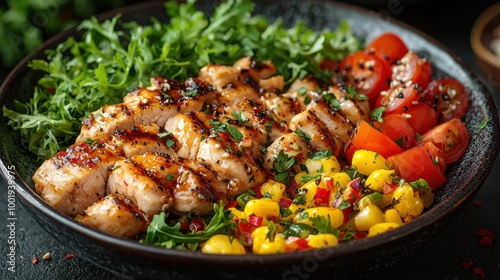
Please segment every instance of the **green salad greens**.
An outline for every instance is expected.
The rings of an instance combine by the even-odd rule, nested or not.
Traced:
[[[24,145],[41,159],[46,159],[71,144],[79,133],[82,119],[105,104],[120,103],[125,94],[135,87],[149,85],[150,76],[161,76],[181,80],[197,75],[200,68],[210,63],[232,64],[242,56],[252,56],[261,60],[273,60],[279,74],[283,75],[287,83],[308,73],[324,79],[328,78],[328,73],[320,69],[319,64],[325,59],[340,59],[348,53],[363,47],[363,41],[354,36],[346,22],[342,22],[336,30],[313,31],[303,22],[297,22],[293,28],[285,28],[281,19],[272,23],[262,16],[252,14],[255,4],[249,0],[230,0],[222,2],[210,17],[196,9],[194,0],[181,4],[173,0],[165,4],[166,12],[171,21],[163,23],[153,18],[148,26],[134,22],[122,22],[120,14],[101,23],[95,17],[81,23],[78,28],[84,32],[81,38],[69,38],[55,49],[46,51],[46,60],[33,60],[28,65],[34,70],[46,72],[44,77],[40,79],[29,102],[16,102],[13,108],[3,107],[4,116],[9,119],[8,124],[20,132]]]

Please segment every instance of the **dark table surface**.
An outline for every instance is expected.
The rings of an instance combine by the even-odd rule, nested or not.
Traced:
[[[387,271],[377,271],[373,279],[500,279],[500,245],[496,244],[491,248],[481,246],[475,232],[480,229],[487,229],[500,237],[500,171],[500,158],[497,159],[491,173],[474,199],[443,231],[411,255],[401,260]],[[95,267],[77,255],[71,258],[67,256],[73,252],[43,230],[22,207],[20,203],[16,203],[16,258],[16,273],[7,270],[7,187],[4,180],[0,177],[0,208],[1,258],[1,279],[116,279],[113,275],[106,271]],[[425,32],[447,46],[479,74],[469,42],[470,32],[474,21],[480,13],[496,1],[487,0],[476,1],[443,1],[438,2],[410,0],[387,0],[381,5],[367,7],[375,11],[381,12],[390,17],[407,23]],[[498,90],[492,94],[498,107],[500,106],[500,93]],[[51,254],[50,260],[41,259],[47,253]],[[34,257],[40,258],[38,264],[31,263]],[[470,267],[466,269],[463,263],[471,263]],[[352,0],[357,3],[369,1]]]

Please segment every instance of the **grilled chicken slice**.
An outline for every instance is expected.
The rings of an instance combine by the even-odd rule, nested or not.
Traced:
[[[67,215],[74,216],[78,214],[83,214],[85,210],[96,201],[105,195],[105,187],[108,176],[108,169],[118,160],[122,159],[121,152],[103,142],[95,141],[89,144],[83,142],[72,145],[65,151],[60,152],[53,157],[47,160],[40,166],[32,177],[35,184],[36,190],[49,205]]]
[[[293,93],[305,91],[310,92],[308,91],[313,91],[317,90],[321,88],[324,88],[318,80],[311,75],[307,75],[302,79],[296,79],[290,86],[286,92]]]
[[[334,139],[330,134],[324,123],[310,110],[306,110],[294,116],[290,122],[289,125],[290,130],[295,131],[300,131],[307,135],[308,140],[312,147],[317,150],[325,150],[327,149],[332,150],[336,147]]]
[[[166,153],[171,155],[175,154],[175,148],[179,145],[176,139],[162,127],[155,124],[144,126],[134,126],[130,129],[117,130],[112,136],[110,140],[110,144],[119,147],[123,150],[125,157],[129,158],[135,155],[139,155],[148,152]]]
[[[283,96],[274,92],[267,91],[263,93],[259,99],[259,101],[264,107],[268,111],[276,118],[278,122],[283,123],[288,123],[295,115],[299,113],[305,109],[306,105],[295,100],[291,98]]]
[[[150,218],[154,215],[167,210],[173,205],[173,181],[170,185],[165,185],[150,177],[149,171],[143,168],[132,160],[136,157],[129,159],[125,159],[116,162],[111,171],[107,184],[108,193],[113,193],[125,196],[138,206],[138,208]],[[176,174],[178,166],[162,166],[167,169],[165,172]]]
[[[361,122],[361,120],[369,121],[370,115],[370,107],[368,99],[361,99],[358,94],[350,95],[347,91],[345,86],[339,86],[338,85],[329,87],[329,92],[332,92],[340,104],[339,107],[341,114],[353,124],[356,126]]]
[[[206,166],[217,174],[217,178],[227,183],[227,194],[230,196],[238,195],[242,193],[256,185],[262,184],[266,180],[266,175],[256,163],[253,157],[244,151],[240,150],[237,144],[230,140],[225,140],[212,136],[201,142],[197,156],[196,161]]]
[[[177,140],[178,144],[176,151],[177,155],[182,158],[186,158],[190,160],[195,160],[199,147],[201,141],[210,135],[210,128],[206,124],[209,120],[209,116],[201,112],[191,112],[184,114],[177,114],[168,120],[165,125],[164,129],[173,135]]]
[[[271,78],[276,72],[276,68],[274,64],[270,61],[260,61],[248,56],[239,59],[233,64],[233,68],[239,71],[244,70],[248,70],[251,74],[256,80],[265,79]]]
[[[226,106],[223,111],[225,116],[235,116],[242,115],[246,123],[250,126],[259,130],[262,134],[266,136],[268,141],[274,141],[278,137],[284,134],[287,130],[286,126],[281,123],[275,118],[273,114],[266,109],[261,102],[245,99],[232,106]],[[260,144],[264,144],[263,142]]]
[[[76,220],[83,224],[100,230],[104,232],[118,237],[131,238],[137,236],[146,230],[148,223],[146,216],[138,208],[138,207],[125,197],[117,194],[110,194],[96,202],[85,210],[85,214],[77,216]]]
[[[267,149],[267,152],[264,156],[263,166],[271,173],[274,171],[276,171],[274,167],[280,153],[283,152],[289,158],[297,158],[299,164],[303,163],[307,159],[309,158],[311,152],[313,151],[309,144],[295,132],[289,132],[276,139]]]
[[[330,134],[330,142],[335,144],[332,148],[333,155],[339,157],[343,151],[345,145],[349,139],[352,132],[354,128],[352,124],[348,120],[343,117],[341,113],[332,109],[329,104],[327,104],[325,100],[320,98],[316,98],[308,105],[307,110],[309,110],[320,120],[321,120],[329,132]]]
[[[200,215],[208,213],[213,210],[213,205],[221,200],[226,201],[226,185],[222,182],[218,180],[213,172],[198,164],[192,162],[186,159],[176,158],[166,154],[150,153],[146,153],[142,155],[133,157],[131,160],[142,169],[146,171],[148,175],[162,186],[172,191],[174,199],[173,203],[169,209],[178,213],[192,213]]]
[[[160,78],[151,78],[152,85],[148,88],[139,88],[128,93],[124,98],[124,102],[114,105],[106,105],[89,116],[83,120],[81,132],[76,141],[83,141],[88,138],[95,139],[108,137],[117,130],[130,128],[136,125],[158,124],[159,126],[163,126],[167,120],[179,112],[197,111],[201,109],[205,103],[209,103],[215,98],[216,94],[214,88],[198,79],[189,79],[184,83],[180,83],[176,81]]]

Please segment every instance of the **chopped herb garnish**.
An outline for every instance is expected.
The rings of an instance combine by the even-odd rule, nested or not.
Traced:
[[[168,136],[172,134],[171,132],[166,131],[166,132],[159,133],[156,135],[160,138],[163,138]]]
[[[383,106],[379,106],[381,107],[376,108],[371,111],[371,119],[379,122],[383,122],[382,115],[386,108]]]
[[[166,176],[166,180],[169,181],[173,180],[175,177],[175,175],[173,174],[169,174]]]
[[[311,138],[311,136],[305,133],[300,129],[296,129],[295,132],[298,136],[306,140],[310,140]]]
[[[247,120],[245,116],[242,112],[236,111],[238,112],[233,112],[232,115],[238,122],[240,125],[244,125],[246,124],[246,120]]]
[[[170,139],[167,139],[165,142],[168,148],[170,148],[174,146],[175,144],[174,140]]]
[[[311,155],[310,159],[312,160],[323,159],[327,159],[333,156],[333,152],[329,149],[325,149],[327,150],[321,150]]]
[[[331,109],[336,111],[340,110],[340,101],[331,93],[325,93],[324,95],[323,93],[323,98],[328,105],[329,105]]]
[[[484,119],[486,120],[482,120],[477,126],[475,131],[477,132],[483,129],[488,125],[489,121],[490,120]]]
[[[196,90],[191,90],[186,92],[185,91],[183,95],[186,96],[190,97],[194,97],[198,95],[198,90],[194,89]]]
[[[427,182],[427,181],[422,178],[421,178],[416,181],[412,182],[409,183],[412,188],[417,189],[431,189],[431,188]]]

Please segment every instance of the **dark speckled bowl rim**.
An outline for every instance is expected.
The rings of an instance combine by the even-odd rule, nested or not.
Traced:
[[[456,194],[431,209],[412,222],[412,226],[404,226],[374,237],[323,249],[273,255],[259,255],[249,254],[240,256],[222,255],[209,255],[197,252],[170,250],[154,246],[141,244],[135,241],[121,239],[110,236],[93,229],[88,228],[61,214],[47,205],[32,189],[17,178],[13,179],[17,192],[21,196],[23,204],[37,210],[40,214],[44,215],[57,224],[88,238],[100,246],[126,251],[134,255],[161,259],[165,257],[173,257],[180,262],[202,262],[212,264],[237,265],[253,265],[279,263],[291,263],[311,257],[316,258],[321,255],[327,255],[329,260],[389,244],[393,241],[415,233],[449,217],[464,205],[463,204],[475,195],[491,170],[499,149],[499,142],[494,142],[491,147],[493,152],[482,163],[484,167],[472,178],[466,183],[472,185],[469,191],[460,195]],[[24,58],[9,74],[0,88],[0,94],[4,92],[9,82],[15,79],[17,75],[28,71],[27,62],[33,59],[43,56],[43,50],[49,46],[61,41],[75,32],[77,28],[73,27],[49,39],[33,52]],[[453,57],[455,61],[472,75],[475,80],[479,80],[478,76],[446,47],[424,33],[396,20],[391,19],[391,23],[420,36]],[[130,6],[98,15],[99,19],[109,18],[118,13],[126,14],[132,11],[147,10],[160,6],[159,2],[153,1]],[[495,109],[490,113],[495,117],[490,123],[494,128],[495,133],[492,137],[500,138],[497,110],[488,87],[482,84],[483,89],[487,103]],[[383,18],[360,7],[338,2],[332,2],[327,4],[334,5],[374,17]],[[7,164],[3,158],[0,167],[3,176],[7,179],[8,175]],[[1,94],[0,100],[2,104],[5,97]]]

